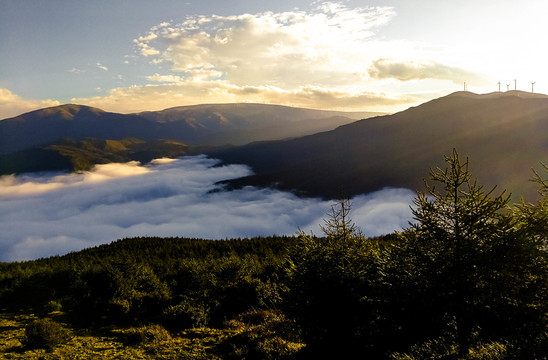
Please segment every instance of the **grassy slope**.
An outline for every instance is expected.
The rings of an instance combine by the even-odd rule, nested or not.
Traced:
[[[172,338],[155,344],[143,344],[135,346],[128,346],[124,343],[123,336],[125,329],[94,329],[90,330],[82,329],[78,330],[72,329],[74,336],[67,344],[61,345],[49,352],[43,349],[30,349],[23,345],[25,326],[37,316],[3,313],[0,317],[0,353],[4,359],[42,359],[46,360],[61,359],[79,359],[83,360],[100,358],[109,359],[183,359],[187,358],[198,359],[221,359],[213,350],[228,337],[233,336],[236,332],[229,330],[224,331],[212,329],[196,329],[183,332]],[[63,314],[50,312],[49,317],[58,318]]]

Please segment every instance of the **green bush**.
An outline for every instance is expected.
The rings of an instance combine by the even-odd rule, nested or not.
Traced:
[[[184,297],[180,304],[176,305],[170,306],[163,311],[162,317],[164,325],[172,330],[175,329],[179,330],[206,326],[208,322],[208,309],[201,303],[189,297]]]
[[[160,325],[145,325],[147,326],[142,326],[125,330],[122,332],[124,341],[127,345],[138,346],[144,345],[147,346],[157,347],[161,344],[170,340],[171,340],[171,335],[165,328]]]
[[[44,308],[49,313],[54,312],[61,311],[62,307],[61,303],[60,303],[57,301],[52,300],[47,303]]]
[[[294,330],[294,324],[290,321],[280,312],[276,310],[253,310],[239,315],[234,319],[227,322],[228,328],[235,332],[234,335],[225,340],[223,354],[230,359],[283,359],[292,358],[304,348],[305,346],[297,336]]]
[[[51,350],[58,345],[68,342],[72,336],[69,330],[63,327],[62,325],[47,318],[34,320],[27,325],[25,329],[25,334],[24,345],[30,348],[36,349],[40,348],[44,349]]]
[[[459,355],[458,352],[459,348],[452,338],[441,337],[440,338],[427,341],[423,343],[412,346],[409,352],[405,353],[394,353],[390,355],[390,360],[433,360],[437,359],[441,360],[445,359],[464,360],[504,360],[508,358],[507,344],[498,342],[479,343],[470,349],[465,354]]]

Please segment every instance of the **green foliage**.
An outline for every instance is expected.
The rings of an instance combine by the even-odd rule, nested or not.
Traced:
[[[440,338],[429,340],[421,344],[412,346],[408,353],[394,353],[390,355],[390,360],[441,360],[445,359],[464,360],[504,360],[509,358],[506,344],[498,342],[478,343],[465,354],[458,355],[459,346],[450,338],[440,337]]]
[[[105,315],[111,316],[115,319],[126,320],[137,317],[146,318],[159,314],[167,303],[171,296],[170,289],[154,272],[147,264],[141,264],[128,260],[108,262],[103,268],[97,271],[91,271],[85,272],[78,276],[75,282],[75,291],[80,293],[79,299],[75,299],[74,310],[83,316],[91,317]]]
[[[45,309],[48,313],[55,312],[59,312],[62,308],[62,304],[57,301],[53,300],[52,300],[45,304]]]
[[[332,205],[328,214],[327,213],[328,218],[324,220],[324,224],[321,228],[325,235],[329,238],[337,240],[338,239],[347,239],[351,237],[361,237],[361,232],[358,228],[352,221],[349,215],[351,211],[351,202],[347,199],[340,199],[337,205]]]
[[[32,320],[25,328],[25,335],[24,344],[31,349],[40,348],[50,350],[57,346],[68,342],[72,336],[70,332],[60,324],[48,318]]]
[[[375,238],[366,238],[350,219],[351,204],[345,199],[333,206],[322,227],[325,237],[317,237],[301,232],[295,237],[275,237],[213,241],[177,238],[142,238],[126,239],[67,255],[18,263],[0,263],[0,301],[3,309],[15,312],[50,313],[61,316],[75,328],[112,329],[121,336],[105,345],[117,355],[123,347],[119,339],[134,345],[117,357],[138,358],[331,358],[500,360],[542,359],[548,346],[548,182],[537,175],[541,197],[535,204],[522,202],[511,208],[504,193],[496,196],[473,181],[467,164],[455,152],[446,159],[447,168],[432,170],[431,179],[436,186],[427,184],[426,192],[417,195],[413,212],[416,222],[406,231]],[[122,151],[122,144],[112,143],[107,147]],[[58,354],[66,346],[53,349]]]
[[[278,311],[272,310],[255,310],[241,314],[235,319],[228,321],[229,329],[235,331],[235,335],[228,338],[222,345],[229,349],[223,352],[231,359],[285,359],[293,357],[296,354],[305,346],[296,335],[292,322],[286,319],[284,315]]]
[[[157,348],[161,346],[172,339],[171,335],[166,329],[159,325],[148,325],[126,329],[121,331],[122,337],[124,341],[127,345],[136,346],[146,346],[152,348]]]
[[[287,264],[288,280],[288,291],[286,301],[286,311],[295,318],[302,331],[302,336],[310,350],[324,354],[329,353],[334,357],[337,353],[348,356],[365,352],[377,342],[385,325],[384,315],[379,312],[379,305],[386,300],[383,293],[382,270],[384,261],[381,248],[375,240],[367,239],[360,234],[348,218],[350,205],[346,199],[339,202],[340,209],[333,208],[325,226],[327,238],[318,238],[301,233],[298,241],[290,251]]]
[[[185,329],[199,327],[203,327],[207,325],[209,316],[209,309],[197,300],[189,297],[184,297],[179,304],[170,306],[165,309],[162,314],[163,323],[171,329]]]
[[[446,159],[449,167],[444,170],[438,169],[432,172],[432,180],[441,184],[443,192],[439,192],[433,187],[428,186],[428,195],[420,193],[415,202],[414,216],[417,222],[410,231],[404,233],[402,245],[394,259],[397,265],[393,268],[400,283],[401,307],[408,316],[402,313],[402,324],[407,334],[418,343],[427,343],[449,327],[458,350],[458,354],[462,359],[477,343],[504,340],[516,343],[527,343],[532,337],[537,345],[545,335],[546,322],[546,286],[546,252],[531,242],[531,230],[514,215],[507,205],[509,199],[502,195],[495,197],[471,180],[467,161],[463,164],[455,151],[452,157]]]

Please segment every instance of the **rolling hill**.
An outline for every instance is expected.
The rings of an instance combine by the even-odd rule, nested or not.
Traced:
[[[33,148],[8,154],[0,154],[0,175],[44,171],[83,171],[90,170],[97,164],[105,164],[115,162],[139,161],[145,163],[157,158],[166,157],[172,158],[199,153],[200,149],[193,148],[183,143],[171,140],[159,140],[147,142],[137,138],[126,138],[119,140],[103,140],[89,138],[79,141],[68,139],[42,147]]]
[[[0,154],[6,154],[46,145],[68,138],[82,140],[87,138],[119,140],[130,136],[148,141],[167,139],[183,142],[191,146],[216,146],[228,144],[241,145],[254,141],[279,139],[300,136],[333,129],[341,125],[378,114],[372,113],[354,113],[312,110],[273,105],[249,104],[202,105],[178,107],[156,112],[147,112],[136,114],[118,114],[86,106],[69,104],[38,110],[0,121]]]
[[[231,186],[237,187],[246,185],[273,186],[306,195],[334,198],[372,192],[386,187],[404,187],[414,189],[422,189],[431,168],[444,165],[442,156],[449,155],[455,147],[462,157],[470,157],[470,167],[479,182],[488,188],[497,185],[500,190],[506,189],[513,194],[513,199],[518,200],[521,196],[530,199],[535,197],[537,187],[528,180],[533,176],[531,169],[542,168],[539,162],[548,162],[548,96],[515,91],[479,95],[467,92],[457,92],[396,114],[376,117],[341,126],[334,130],[290,140],[248,144],[242,147],[213,151],[209,155],[230,163],[239,163],[251,166],[256,175],[227,182]]]

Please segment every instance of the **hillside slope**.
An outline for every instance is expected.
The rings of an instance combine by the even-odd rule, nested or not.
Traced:
[[[343,194],[347,196],[375,191],[385,187],[423,188],[423,179],[427,178],[430,168],[443,164],[443,155],[449,155],[455,147],[463,157],[469,157],[472,171],[481,183],[489,187],[496,185],[513,193],[513,198],[518,199],[522,196],[532,198],[536,193],[536,186],[529,181],[533,174],[531,168],[539,169],[541,161],[548,162],[548,97],[544,95],[533,95],[517,91],[482,95],[460,92],[438,99],[393,115],[382,116],[359,121],[330,131],[292,140],[250,144],[242,147],[213,152],[209,154],[230,163],[242,163],[251,166],[256,175],[230,182],[232,186],[252,185],[271,186],[299,191],[307,195],[335,198]]]
[[[0,154],[0,175],[44,171],[83,171],[90,170],[97,164],[105,164],[115,162],[139,161],[145,163],[157,158],[167,157],[172,158],[187,155],[196,154],[200,149],[194,149],[183,143],[170,140],[160,140],[147,142],[137,138],[126,138],[119,140],[101,140],[88,138],[80,141],[68,139],[39,148],[34,148],[20,151],[9,154]]]
[[[156,112],[146,112],[138,114],[123,114],[113,113],[90,107],[70,104],[38,110],[0,121],[0,152],[5,154],[46,145],[67,138],[82,140],[86,138],[105,139],[118,139],[134,137],[149,141],[168,139],[184,142],[192,146],[217,146],[227,144],[242,145],[253,141],[278,139],[300,136],[333,129],[340,125],[375,115],[375,113],[351,113],[303,109],[272,105],[250,104],[201,105],[179,107]]]

